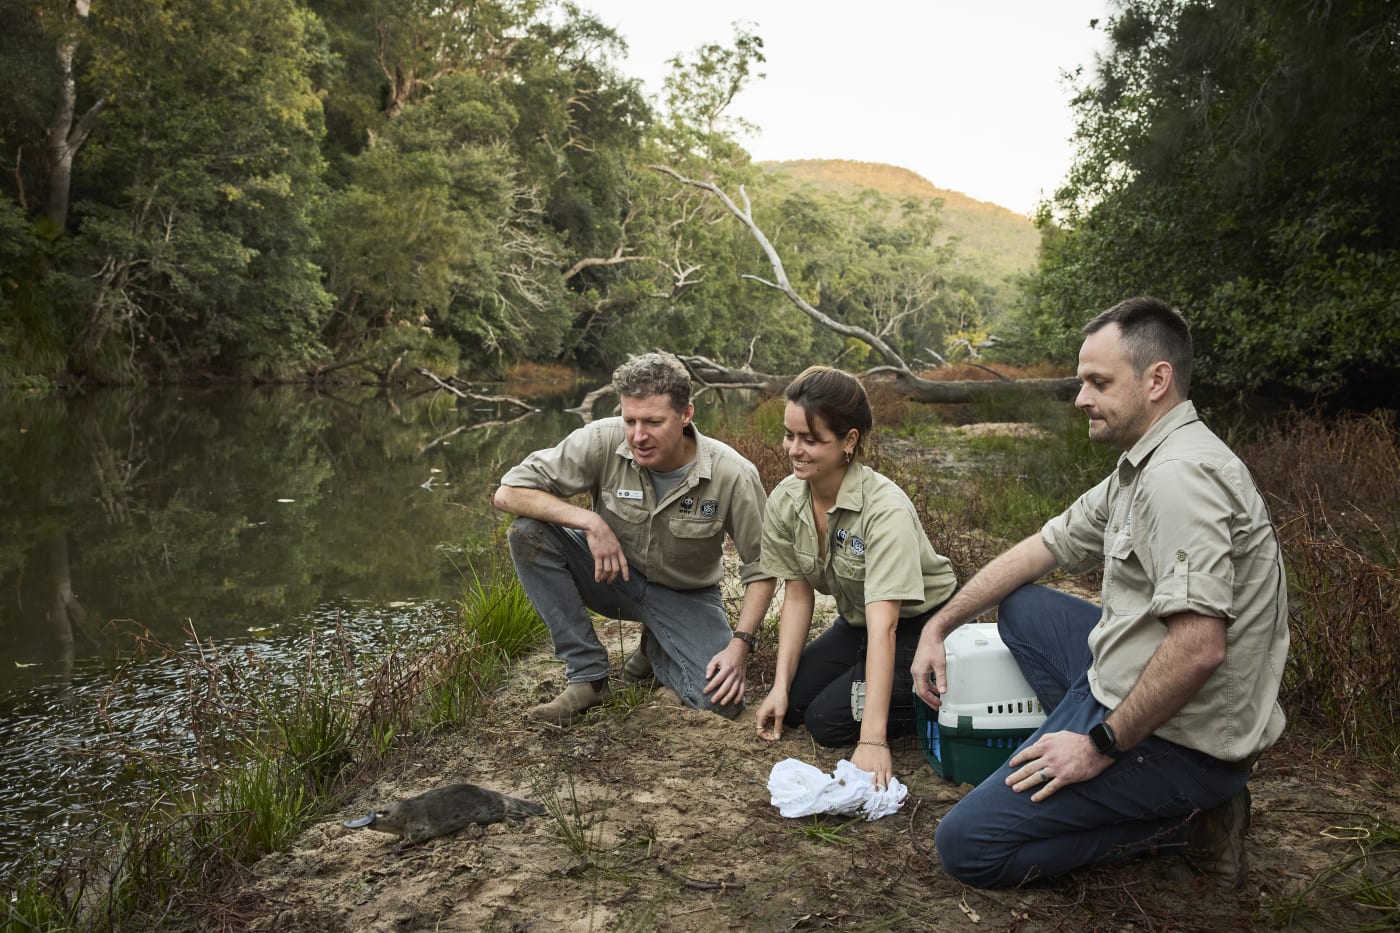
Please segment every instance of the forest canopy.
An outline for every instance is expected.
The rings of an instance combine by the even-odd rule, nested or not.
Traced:
[[[635,351],[661,346],[767,372],[793,372],[815,359],[865,366],[869,349],[816,324],[776,292],[744,276],[765,272],[763,251],[713,197],[655,170],[660,165],[747,197],[800,295],[830,318],[877,334],[913,363],[979,344],[994,328],[1002,358],[1072,364],[1078,328],[1091,314],[1131,294],[1154,293],[1182,306],[1196,327],[1200,381],[1240,389],[1276,388],[1315,394],[1394,383],[1400,328],[1395,175],[1400,136],[1400,12],[1387,2],[1122,1],[1103,24],[1112,46],[1077,94],[1079,156],[1062,189],[1040,210],[1041,265],[1028,280],[973,273],[935,198],[810,182],[801,173],[751,163],[733,101],[764,69],[763,38],[737,23],[731,39],[678,54],[656,100],[617,70],[625,46],[615,30],[575,4],[545,0],[305,0],[0,0],[8,34],[0,59],[13,104],[0,113],[0,192],[0,380],[309,379],[332,371],[392,382],[420,366],[479,379],[532,359],[604,370]]]
[[[1400,6],[1388,0],[1213,0],[1119,0],[1106,28],[1112,45],[1076,97],[1078,155],[1069,177],[1039,218],[1043,233],[1041,270],[1033,285],[1024,343],[1061,358],[1078,342],[1078,325],[1128,293],[1153,293],[1178,304],[1193,322],[1200,379],[1231,390],[1283,390],[1308,395],[1341,393],[1361,404],[1394,403],[1400,367],[1400,104]]]
[[[762,254],[704,193],[684,190],[652,168],[664,164],[748,189],[787,253],[801,288],[862,327],[887,328],[906,347],[942,347],[946,321],[966,322],[991,291],[971,279],[948,284],[936,202],[864,192],[825,192],[752,164],[739,142],[733,97],[761,74],[763,39],[736,23],[733,39],[676,56],[659,103],[616,70],[624,44],[611,28],[574,5],[517,0],[466,2],[295,0],[0,0],[4,21],[19,24],[0,62],[20,104],[0,121],[0,143],[10,165],[0,209],[0,372],[107,381],[196,378],[287,379],[348,366],[386,381],[421,367],[486,376],[520,360],[561,360],[584,367],[608,367],[633,352],[660,345],[782,371],[843,353],[842,339],[823,332],[777,296],[739,278]]]

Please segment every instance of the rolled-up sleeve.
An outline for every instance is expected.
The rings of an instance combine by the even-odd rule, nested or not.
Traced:
[[[766,496],[757,469],[745,460],[732,494],[732,506],[728,513],[728,532],[735,545],[740,560],[739,571],[741,583],[746,585],[757,580],[772,577],[762,567],[763,540],[766,503]]]
[[[593,493],[600,476],[598,465],[607,455],[605,438],[592,424],[575,430],[553,447],[535,451],[501,477],[500,485],[542,490],[561,497],[567,497],[586,492]]]
[[[1065,511],[1042,526],[1041,539],[1061,568],[1070,573],[1079,573],[1091,569],[1103,560],[1104,552],[1104,532],[1110,512],[1110,476],[1082,495]]]
[[[786,580],[797,580],[805,578],[796,559],[794,544],[796,533],[794,525],[796,514],[785,488],[780,483],[770,498],[765,512],[762,537],[761,565],[763,576]]]

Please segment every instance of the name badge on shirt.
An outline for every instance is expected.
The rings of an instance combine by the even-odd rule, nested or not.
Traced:
[[[621,489],[615,490],[615,496],[620,499],[639,500],[643,500],[643,494],[641,490]]]

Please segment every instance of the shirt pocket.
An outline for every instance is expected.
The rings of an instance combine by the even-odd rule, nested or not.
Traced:
[[[709,568],[721,559],[724,525],[720,519],[704,520],[673,518],[668,523],[667,555],[670,560],[680,563],[682,571],[694,575],[704,575]]]
[[[1146,610],[1152,596],[1152,588],[1146,578],[1142,564],[1135,551],[1131,532],[1121,532],[1109,541],[1105,548],[1104,579],[1105,601],[1111,604],[1113,615],[1131,614],[1136,615]]]
[[[647,509],[618,499],[610,494],[604,494],[602,515],[606,523],[618,539],[629,562],[645,573],[647,569],[645,562],[650,515]]]
[[[816,553],[803,550],[801,546],[795,545],[793,549],[793,555],[796,562],[796,568],[802,577],[810,581],[814,578],[818,570],[819,559]]]
[[[644,524],[650,519],[650,513],[644,506],[632,504],[618,498],[610,493],[605,493],[603,497],[603,504],[606,513],[604,517],[613,516],[630,527]],[[613,521],[609,521],[609,525],[613,525]]]
[[[854,606],[865,606],[866,559],[862,556],[854,556],[842,550],[835,553],[832,560],[832,568],[836,583],[849,603]]]

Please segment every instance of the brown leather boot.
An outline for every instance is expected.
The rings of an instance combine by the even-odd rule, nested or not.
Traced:
[[[610,691],[608,680],[604,678],[591,682],[570,683],[553,701],[534,707],[528,715],[530,719],[564,726],[585,711],[604,702]]]
[[[1196,814],[1190,826],[1185,858],[1194,871],[1211,878],[1224,887],[1239,888],[1245,883],[1248,871],[1248,861],[1245,838],[1250,822],[1251,797],[1247,786],[1242,791],[1217,808]]]
[[[646,652],[649,635],[644,630],[639,648],[628,657],[622,667],[622,678],[625,683],[639,683],[654,679],[654,674],[652,666]]]

